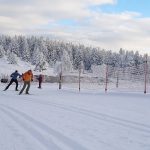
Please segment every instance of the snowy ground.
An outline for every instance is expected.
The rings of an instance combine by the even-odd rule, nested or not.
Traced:
[[[32,85],[30,91],[31,95],[18,95],[18,92],[14,91],[14,84],[6,91],[2,91],[6,85],[0,83],[0,150],[150,150],[150,95],[141,93],[120,93],[116,91],[105,93],[102,91],[81,91],[80,93],[76,90],[66,89],[58,90],[58,86],[54,84],[44,84],[42,89],[38,89],[36,84]]]

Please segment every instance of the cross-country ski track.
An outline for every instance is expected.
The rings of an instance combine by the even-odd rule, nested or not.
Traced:
[[[7,91],[3,91],[4,85],[0,86],[1,91],[0,98],[0,150],[101,150],[99,149],[108,150],[150,150],[150,121],[149,117],[150,111],[149,107],[150,105],[150,94],[145,95],[141,93],[120,93],[115,91],[108,93],[104,93],[104,91],[90,91],[84,90],[79,93],[78,90],[72,89],[65,89],[59,90],[56,84],[44,84],[42,89],[38,89],[36,84],[32,84],[30,91],[31,95],[26,95],[24,94],[20,95],[14,90],[14,86],[10,87]]]

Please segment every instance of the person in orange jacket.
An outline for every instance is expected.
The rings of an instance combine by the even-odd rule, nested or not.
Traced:
[[[26,88],[26,92],[24,93],[29,94],[30,84],[32,80],[33,82],[33,75],[32,70],[29,70],[23,74],[22,77],[22,78],[24,82],[24,84],[20,92],[19,91],[19,95],[22,94],[22,93],[24,90]],[[26,87],[27,86],[27,89]]]

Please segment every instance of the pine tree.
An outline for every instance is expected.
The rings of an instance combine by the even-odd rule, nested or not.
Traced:
[[[12,52],[18,56],[19,56],[19,45],[17,37],[15,36],[14,38],[13,36],[9,45],[9,51]]]
[[[17,64],[17,57],[14,53],[10,52],[11,53],[8,53],[7,59],[10,64]]]
[[[81,65],[82,59],[83,61],[83,56],[80,50],[78,50],[75,55],[74,62],[74,67],[75,69],[79,69],[79,68]]]
[[[0,58],[2,58],[5,54],[4,50],[2,45],[0,45]]]
[[[43,52],[39,52],[38,57],[36,57],[36,62],[35,66],[36,66],[34,70],[37,70],[41,72],[42,70],[46,70],[48,66],[44,55],[43,56]]]
[[[62,68],[63,74],[65,72],[66,73],[72,71],[73,68],[72,63],[69,56],[68,52],[65,50],[64,50],[62,58],[62,62],[61,60],[62,64]]]

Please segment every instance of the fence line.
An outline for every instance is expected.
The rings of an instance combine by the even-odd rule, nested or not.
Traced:
[[[92,71],[90,72],[83,70],[83,68],[79,68],[79,70],[69,75],[67,74],[65,75],[61,70],[61,74],[57,76],[44,76],[44,82],[58,83],[58,87],[59,89],[66,88],[70,88],[75,89],[81,91],[84,89],[91,90],[102,90],[106,92],[113,91],[111,90],[116,90],[126,92],[139,92],[147,94],[145,93],[150,93],[150,59],[149,61],[147,54],[145,57],[145,61],[142,63],[135,65],[120,67],[115,67],[111,65],[107,64],[92,67]],[[9,79],[9,75],[1,75],[0,78],[5,78]]]

